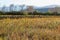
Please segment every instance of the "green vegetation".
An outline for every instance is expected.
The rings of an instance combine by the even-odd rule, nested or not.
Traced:
[[[10,12],[4,12],[0,11],[0,15],[60,15],[60,14],[56,12],[52,13],[46,12],[47,13],[36,12],[38,11],[30,12],[25,11],[21,12],[14,11]]]

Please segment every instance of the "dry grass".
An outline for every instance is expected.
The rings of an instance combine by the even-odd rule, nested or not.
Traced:
[[[12,19],[9,18],[5,19],[1,19],[0,22],[0,34],[4,34],[11,40],[60,40],[60,18],[54,18],[56,17],[52,18],[26,18]]]

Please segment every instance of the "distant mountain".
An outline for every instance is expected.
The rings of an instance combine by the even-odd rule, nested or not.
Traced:
[[[35,6],[33,7],[37,9],[38,8],[51,8],[60,7],[60,5],[50,5],[42,7]]]
[[[60,5],[50,5],[42,7],[45,8],[43,7],[47,8],[51,8],[60,7]]]
[[[34,7],[37,11],[41,12],[45,13],[43,12],[48,12],[48,10],[56,7],[60,7],[60,5],[48,5],[50,6],[38,7]]]
[[[15,11],[19,11],[22,10],[23,5],[11,5],[8,7],[0,7],[0,12],[2,10],[7,11],[11,11],[11,10]],[[60,5],[50,5],[42,7],[34,6],[33,6],[35,10],[39,11],[40,12],[48,12],[49,9],[57,7],[60,7]],[[29,5],[24,5],[24,6],[23,10],[27,9],[27,6]]]

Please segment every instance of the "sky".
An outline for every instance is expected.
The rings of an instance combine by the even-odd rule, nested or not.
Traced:
[[[0,6],[6,5],[7,6],[11,5],[9,4],[19,5],[23,5],[23,4],[27,5],[40,6],[41,7],[51,5],[60,5],[60,0],[0,0]]]

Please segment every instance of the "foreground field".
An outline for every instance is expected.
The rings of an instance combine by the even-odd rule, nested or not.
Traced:
[[[48,17],[50,18],[21,18],[15,19],[17,18],[11,19],[10,18],[2,19],[0,21],[0,37],[2,37],[2,40],[60,40],[60,18],[54,17],[52,18]]]

